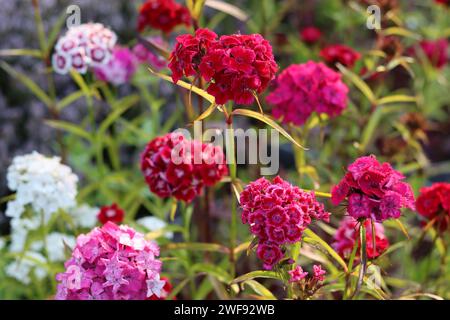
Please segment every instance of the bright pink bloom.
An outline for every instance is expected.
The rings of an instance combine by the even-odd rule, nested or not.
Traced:
[[[433,225],[441,232],[448,230],[450,225],[450,183],[440,182],[442,183],[436,183],[428,187],[424,187],[420,189],[420,194],[417,199],[416,204],[417,210],[421,216],[423,216],[428,221],[434,220]]]
[[[275,177],[272,183],[265,178],[261,178],[249,184],[240,195],[240,202],[243,210],[242,215],[242,220],[244,224],[249,224],[250,230],[259,240],[257,252],[260,259],[263,260],[264,268],[271,269],[284,255],[281,249],[282,244],[283,245],[300,241],[304,229],[306,229],[313,219],[329,221],[329,213],[324,210],[324,206],[316,200],[314,193],[306,192],[282,179],[279,177]]]
[[[326,271],[322,269],[321,265],[313,265],[313,278],[317,281],[324,281],[325,279],[325,277]]]
[[[108,63],[94,68],[94,73],[97,79],[108,82],[115,85],[119,85],[124,84],[129,82],[131,78],[134,74],[137,66],[135,57],[130,49],[123,47],[115,46],[112,52],[112,56]]]
[[[448,57],[447,53],[448,49],[448,43],[447,39],[444,38],[436,40],[425,40],[421,41],[418,45],[422,51],[425,55],[430,63],[435,67],[439,69],[443,68],[448,62]],[[408,49],[408,53],[413,56],[420,58],[420,54],[417,52],[417,48],[412,47]]]
[[[221,148],[211,144],[207,144],[192,140],[187,140],[183,135],[176,133],[170,133],[164,136],[156,138],[149,142],[141,157],[141,169],[149,186],[151,191],[163,198],[173,196],[179,200],[190,202],[202,192],[204,186],[212,186],[221,180],[228,172],[225,162],[225,157]]]
[[[104,206],[102,207],[97,215],[98,220],[102,223],[100,224],[105,224],[109,221],[118,224],[122,223],[124,218],[124,211],[115,203],[110,206]]]
[[[357,52],[348,46],[342,45],[336,44],[338,45],[331,45],[326,47],[321,50],[319,54],[328,65],[335,67],[336,63],[340,63],[346,67],[351,68],[353,67],[356,61],[360,59],[361,55]]]
[[[162,277],[161,280],[164,281],[165,281],[165,283],[161,291],[161,295],[158,297],[157,295],[153,294],[149,297],[148,296],[148,300],[166,300],[169,295],[172,291],[173,288],[167,277]],[[176,298],[173,298],[173,300],[176,300]]]
[[[300,32],[300,36],[303,41],[309,44],[313,44],[317,42],[321,38],[322,34],[320,30],[318,28],[311,26],[303,28]]]
[[[134,55],[139,63],[147,64],[151,67],[156,70],[160,70],[167,67],[167,60],[157,54],[146,48],[144,44],[138,42],[132,49]],[[161,37],[157,36],[155,37],[150,37],[146,39],[149,42],[153,43],[158,46],[166,49],[167,45]]]
[[[341,220],[339,227],[334,236],[332,246],[339,254],[339,255],[345,259],[349,259],[356,241],[358,241],[356,255],[358,258],[360,254],[359,227],[358,221],[351,217],[346,217]],[[384,229],[381,223],[375,223],[375,249],[373,245],[372,228],[371,221],[366,220],[364,225],[366,230],[366,250],[368,258],[372,259],[377,257],[385,251],[389,246],[389,242],[384,233]]]
[[[401,208],[406,208],[415,209],[414,202],[414,196],[410,185],[402,181],[405,177],[399,172],[393,169],[389,163],[379,163],[375,156],[367,156],[358,158],[355,162],[348,166],[348,171],[340,183],[332,188],[332,203],[337,206],[348,196],[348,213],[356,219],[367,218],[380,222],[390,218],[399,218]]]
[[[157,29],[167,33],[172,31],[177,26],[183,24],[188,27],[191,23],[191,17],[188,9],[173,0],[148,0],[143,4],[142,4],[139,10],[138,23],[138,31],[141,32],[147,27]]]
[[[287,69],[283,70],[274,83],[274,88],[270,94],[266,98],[268,103],[275,105],[272,112],[275,118],[282,118],[283,123],[292,123],[296,125],[300,125],[304,124],[313,112],[320,113],[325,113],[331,117],[334,117],[341,114],[346,107],[348,98],[348,87],[342,82],[340,74],[327,67],[323,64],[310,61],[304,64],[291,65]]]
[[[300,281],[305,278],[308,274],[308,272],[304,272],[301,266],[296,266],[295,269],[288,271],[288,272],[290,276],[289,282],[296,282]]]
[[[107,222],[103,227],[93,229],[90,233],[78,236],[76,246],[73,250],[72,256],[65,264],[66,271],[57,275],[56,280],[58,281],[56,299],[61,300],[85,300],[89,299],[102,300],[143,300],[155,295],[161,298],[165,282],[158,277],[163,263],[155,258],[159,255],[159,248],[156,243],[147,241],[143,235],[126,226],[118,226],[111,222]]]

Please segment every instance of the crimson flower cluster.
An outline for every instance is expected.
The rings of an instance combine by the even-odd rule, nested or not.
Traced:
[[[283,122],[298,125],[304,124],[313,112],[321,113],[325,113],[331,117],[339,116],[346,107],[348,98],[348,87],[341,81],[341,75],[323,64],[310,61],[304,64],[294,64],[283,70],[274,83],[274,88],[270,94],[266,97],[267,102],[275,106],[272,111],[274,117],[281,118]]]
[[[435,220],[434,221],[433,225],[441,232],[448,230],[450,223],[450,183],[436,183],[428,187],[424,187],[420,189],[420,194],[417,199],[416,204],[416,208],[420,215],[424,217],[429,221]]]
[[[332,245],[339,255],[345,259],[349,259],[355,244],[355,241],[358,241],[356,255],[358,258],[360,254],[360,247],[358,221],[351,217],[345,217],[340,223],[338,230],[334,236]],[[384,233],[384,229],[382,223],[375,223],[375,248],[373,244],[372,228],[370,220],[367,220],[363,223],[366,230],[366,251],[368,259],[374,259],[386,251],[389,246],[389,242]]]
[[[439,69],[443,68],[448,62],[448,57],[447,53],[448,49],[448,43],[447,39],[443,38],[436,40],[425,40],[421,41],[418,45],[422,51],[422,54],[426,54],[425,55],[432,66]],[[416,47],[412,47],[408,49],[408,53],[413,56],[421,58],[419,54]]]
[[[189,27],[191,23],[191,17],[188,9],[173,0],[148,0],[139,8],[138,25],[138,31],[141,32],[147,27],[158,29],[169,34],[176,26],[183,24]]]
[[[218,104],[224,104],[228,101],[232,100],[239,104],[250,105],[254,100],[254,93],[259,93],[263,91],[274,77],[278,67],[274,59],[271,45],[260,34],[245,35],[235,34],[218,37],[215,33],[207,29],[198,29],[194,35],[182,35],[177,38],[176,46],[171,55],[169,67],[172,71],[172,78],[175,83],[183,76],[200,76],[210,83],[206,91],[214,96]]]
[[[358,219],[366,218],[381,222],[389,218],[399,218],[401,213],[400,208],[406,208],[415,209],[414,200],[414,195],[410,185],[402,181],[405,177],[399,172],[393,169],[389,163],[379,163],[374,155],[357,158],[355,162],[348,166],[348,171],[339,184],[333,187],[331,200],[334,205],[338,205],[348,196],[348,206],[347,211],[353,218]]]
[[[118,224],[122,223],[124,218],[124,210],[123,210],[115,203],[113,203],[113,204],[109,206],[105,206],[101,207],[100,211],[98,212],[97,217],[101,224],[105,224],[109,221]]]
[[[311,26],[303,28],[300,32],[300,36],[303,41],[308,44],[313,44],[319,41],[322,36],[322,33],[318,28]]]
[[[279,177],[274,178],[273,183],[263,177],[249,184],[240,195],[240,203],[243,209],[242,216],[242,222],[249,225],[251,231],[258,239],[257,255],[263,261],[265,269],[270,269],[283,258],[284,254],[282,250],[282,246],[300,241],[303,232],[314,219],[329,221],[329,213],[324,210],[324,206],[316,200],[314,193],[304,191]]]
[[[335,45],[330,45],[322,49],[319,54],[327,64],[333,67],[338,63],[344,65],[345,67],[352,68],[357,60],[359,60],[361,56],[358,52],[349,47],[344,45],[337,44]]]
[[[125,226],[118,226],[110,221],[100,228],[96,228],[87,234],[78,236],[76,246],[73,250],[71,258],[65,264],[66,270],[55,277],[58,282],[56,299],[61,300],[144,300],[155,296],[161,298],[164,294],[165,281],[160,279],[160,271],[163,263],[156,258],[159,254],[159,248],[156,243],[145,240],[144,235],[136,232],[132,228]]]
[[[198,195],[202,192],[204,186],[212,186],[222,179],[228,172],[223,151],[220,147],[193,140],[186,139],[182,134],[176,133],[170,133],[164,136],[158,137],[148,143],[141,157],[141,169],[149,186],[151,191],[163,198],[171,196],[189,203]]]

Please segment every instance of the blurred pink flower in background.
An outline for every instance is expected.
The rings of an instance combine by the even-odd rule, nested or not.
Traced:
[[[119,85],[123,84],[128,83],[134,74],[137,68],[137,62],[134,55],[130,49],[125,47],[115,46],[112,52],[112,56],[108,63],[94,68],[94,73],[97,79],[108,82],[115,85]]]

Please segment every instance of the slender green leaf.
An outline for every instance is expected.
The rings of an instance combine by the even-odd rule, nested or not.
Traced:
[[[252,288],[256,293],[260,295],[266,299],[271,300],[277,300],[275,296],[271,293],[271,291],[264,286],[258,282],[254,280],[248,280],[242,283],[245,284]]]
[[[0,50],[0,56],[29,56],[38,58],[42,58],[42,54],[41,54],[40,50],[32,49],[28,49],[22,48],[24,49],[6,49]]]
[[[272,271],[267,271],[259,270],[257,271],[253,271],[240,276],[234,279],[231,283],[233,284],[243,282],[257,278],[269,278],[279,280],[283,280],[281,276],[276,272]]]
[[[357,75],[342,65],[338,63],[337,66],[338,68],[344,76],[352,82],[363,94],[372,104],[376,104],[376,98],[373,92],[367,84]]]
[[[162,251],[177,250],[182,250],[203,251],[209,251],[214,252],[229,253],[229,249],[223,245],[211,243],[196,243],[190,242],[192,243],[185,242],[187,243],[172,243],[164,245],[161,248]]]
[[[79,126],[69,122],[57,120],[46,120],[45,123],[54,128],[59,129],[66,131],[75,135],[86,139],[87,140],[92,141],[92,137],[90,133],[84,129]]]
[[[294,144],[298,147],[306,150],[308,149],[304,147],[299,144],[295,139],[270,117],[254,111],[246,109],[236,109],[231,113],[234,115],[240,115],[249,117],[254,118],[263,122],[267,124],[276,130]]]
[[[377,104],[378,106],[392,103],[411,102],[417,102],[417,98],[415,97],[404,95],[390,95],[392,96],[388,96],[378,99]]]

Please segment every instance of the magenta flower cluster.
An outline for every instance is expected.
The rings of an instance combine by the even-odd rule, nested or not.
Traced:
[[[58,282],[56,299],[63,300],[86,300],[90,299],[101,300],[144,300],[154,295],[159,298],[166,282],[160,279],[161,262],[155,258],[159,255],[159,248],[156,243],[145,240],[143,235],[126,226],[118,226],[111,222],[107,222],[103,227],[94,229],[87,234],[78,236],[76,246],[73,250],[71,258],[65,264],[66,271],[55,276]]]
[[[270,269],[284,257],[282,245],[293,243],[300,241],[303,232],[311,222],[313,218],[320,220],[329,221],[329,213],[324,210],[324,206],[316,200],[314,193],[302,190],[279,177],[275,177],[272,183],[265,178],[261,178],[249,184],[241,194],[240,199],[240,203],[243,209],[242,216],[242,223],[250,225],[250,230],[258,239],[257,255],[263,261],[265,269]]]
[[[131,78],[134,74],[137,68],[137,61],[132,51],[125,47],[115,46],[112,51],[112,56],[108,63],[99,66],[94,68],[94,73],[97,79],[108,82],[114,85],[119,85],[124,84],[129,82]]]
[[[274,117],[281,118],[284,123],[291,123],[296,125],[300,125],[304,124],[313,112],[326,114],[330,117],[334,117],[341,114],[346,107],[348,98],[347,95],[349,90],[347,86],[342,82],[340,74],[334,71],[323,64],[310,61],[306,63],[291,65],[282,72],[274,82],[274,88],[270,94],[266,98],[267,102],[274,106],[272,112]]]
[[[339,184],[333,187],[332,192],[332,204],[337,205],[348,197],[348,210],[349,215],[356,219],[367,218],[380,222],[390,218],[399,218],[401,213],[400,208],[406,208],[415,209],[414,201],[414,195],[409,184],[402,181],[405,177],[399,172],[393,169],[389,163],[379,163],[374,155],[359,158],[348,167],[348,171]]]

